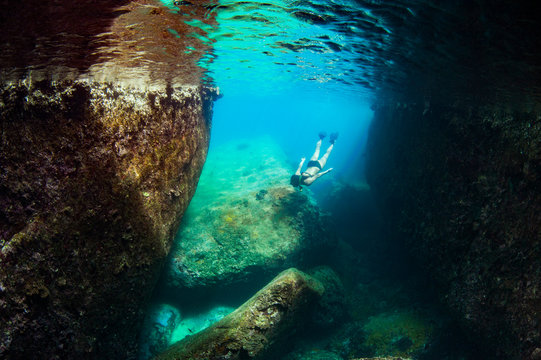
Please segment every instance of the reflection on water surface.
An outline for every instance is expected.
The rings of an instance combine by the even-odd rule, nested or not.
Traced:
[[[180,83],[195,83],[202,76],[234,93],[236,88],[250,86],[254,90],[276,92],[300,82],[331,90],[371,94],[380,90],[422,94],[429,98],[441,95],[485,98],[487,94],[521,95],[526,87],[530,96],[539,96],[540,38],[536,36],[537,12],[528,2],[485,1],[461,2],[346,0],[289,1],[285,0],[237,1],[231,0],[199,1],[150,0],[82,1],[57,4],[31,0],[5,2],[2,6],[0,66],[3,80],[28,76],[52,78],[76,77],[80,74],[104,80],[172,81]]]
[[[291,82],[306,81],[324,85],[326,89],[342,91],[370,92],[382,90],[424,94],[428,98],[442,96],[476,96],[479,100],[486,99],[487,93],[511,96],[525,88],[531,96],[539,96],[539,76],[532,78],[532,74],[540,74],[540,38],[535,36],[537,12],[528,3],[497,1],[458,2],[408,1],[375,1],[357,0],[325,1],[321,0],[301,1],[276,0],[272,1],[241,1],[223,0],[211,9],[218,25],[206,29],[208,38],[215,42],[204,66],[209,69],[209,73],[219,84],[248,78],[247,83],[257,81],[258,92],[266,86],[274,91]]]
[[[173,82],[180,84],[198,84],[202,72],[196,63],[207,49],[205,45],[199,38],[185,35],[192,31],[192,27],[180,20],[179,14],[152,0],[126,1],[93,1],[85,0],[54,5],[41,1],[32,1],[10,2],[2,7],[1,36],[0,71],[4,80],[14,80],[21,78],[61,80],[87,77],[101,81],[134,82],[145,85],[154,83]],[[190,14],[190,18],[204,17],[202,12]],[[203,19],[209,23],[213,20]]]

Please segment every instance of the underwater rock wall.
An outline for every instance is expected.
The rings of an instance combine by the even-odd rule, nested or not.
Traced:
[[[207,153],[213,93],[198,86],[169,87],[142,90],[95,82],[65,81],[28,84],[20,83],[3,85],[0,91],[1,142],[0,147],[0,358],[8,358],[76,358],[133,358],[136,353],[136,339],[145,307],[182,216],[192,196]]]
[[[497,359],[541,359],[541,337],[540,333],[541,305],[541,121],[540,112],[533,110],[514,111],[496,107],[448,106],[428,104],[385,106],[377,109],[370,133],[368,148],[367,177],[376,199],[383,211],[392,242],[403,243],[436,280],[442,300],[455,311],[465,328],[485,339]]]

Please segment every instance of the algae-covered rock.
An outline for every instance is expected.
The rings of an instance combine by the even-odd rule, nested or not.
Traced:
[[[428,342],[434,330],[432,324],[425,318],[413,312],[397,312],[390,314],[380,314],[369,319],[364,326],[364,331],[366,335],[364,346],[376,355],[410,356],[423,349]]]
[[[322,327],[337,326],[345,318],[346,314],[345,291],[342,282],[336,273],[329,266],[320,266],[307,272],[312,276],[321,282],[325,289],[325,296],[320,299],[317,304],[316,309],[313,314],[312,318],[313,324]]]
[[[157,360],[180,359],[255,359],[276,358],[283,349],[282,345],[286,344],[295,330],[301,327],[306,314],[311,308],[314,303],[324,292],[323,286],[315,279],[295,269],[290,269],[281,273],[271,282],[236,310],[212,326],[193,336],[188,337],[174,345],[156,358]]]
[[[172,256],[166,272],[167,285],[174,288],[189,288],[216,285],[224,285],[245,280],[253,274],[265,273],[270,274],[288,267],[300,264],[309,259],[310,255],[323,246],[330,246],[332,238],[327,230],[326,219],[307,195],[294,190],[288,183],[291,172],[281,149],[269,139],[256,139],[251,141],[231,143],[215,148],[207,161],[195,195],[186,214],[172,251]]]
[[[4,85],[0,90],[0,117],[2,133],[0,150],[0,358],[30,358],[37,354],[44,358],[74,358],[78,356],[105,358],[129,358],[135,355],[136,338],[143,312],[183,213],[194,191],[207,152],[211,102],[206,92],[197,86],[143,90],[87,81]]]

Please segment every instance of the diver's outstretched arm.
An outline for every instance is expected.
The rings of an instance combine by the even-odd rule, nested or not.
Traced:
[[[317,178],[318,178],[324,175],[333,170],[333,168],[329,168],[328,170],[321,172],[318,173],[314,176]]]
[[[302,168],[303,164],[305,160],[305,158],[303,157],[300,162],[298,167],[295,173],[295,175],[301,175],[301,172],[300,172]]]

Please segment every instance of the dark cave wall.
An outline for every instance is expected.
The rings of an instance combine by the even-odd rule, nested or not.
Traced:
[[[136,358],[137,338],[144,311],[184,211],[193,195],[207,153],[213,93],[196,86],[143,90],[102,83],[79,81],[66,81],[57,83],[45,82],[30,85],[6,84],[0,90],[0,359]]]
[[[541,113],[537,111],[513,111],[495,107],[475,107],[463,105],[427,105],[405,105],[381,106],[376,111],[368,142],[367,178],[376,199],[383,212],[390,234],[389,242],[405,246],[430,274],[434,280],[442,300],[455,312],[466,330],[481,337],[498,359],[541,359],[541,243]]]

